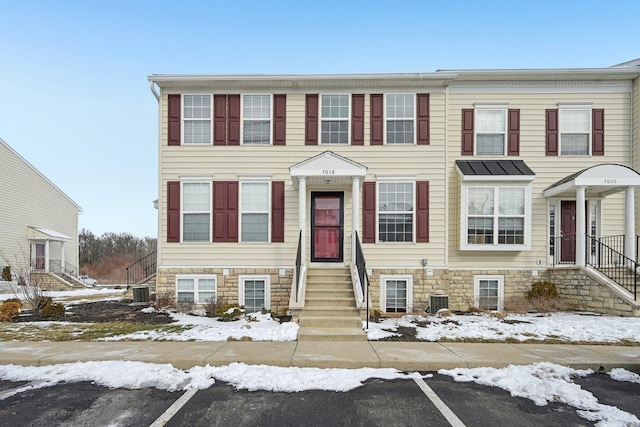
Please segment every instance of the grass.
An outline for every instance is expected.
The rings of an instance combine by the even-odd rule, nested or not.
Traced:
[[[0,341],[52,341],[56,342],[71,341],[93,341],[104,338],[135,333],[140,331],[179,332],[188,328],[176,325],[156,325],[121,322],[91,323],[47,322],[28,322],[26,323],[0,323]]]

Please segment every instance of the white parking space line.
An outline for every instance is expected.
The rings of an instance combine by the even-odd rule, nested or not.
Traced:
[[[168,423],[173,416],[195,395],[198,389],[189,389],[178,399],[158,418],[149,426],[152,427],[161,427]]]
[[[453,412],[437,395],[426,383],[418,372],[413,372],[411,375],[412,378],[417,384],[423,392],[431,401],[434,405],[441,413],[446,419],[453,427],[465,427],[465,425]]]

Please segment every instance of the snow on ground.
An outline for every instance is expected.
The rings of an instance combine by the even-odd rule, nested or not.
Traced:
[[[458,382],[474,382],[478,384],[500,388],[510,392],[511,396],[523,397],[531,400],[537,405],[543,406],[550,402],[557,402],[566,404],[576,408],[579,416],[593,422],[599,427],[618,426],[640,426],[640,420],[634,415],[612,406],[601,404],[591,392],[583,389],[572,381],[572,377],[583,377],[593,373],[593,370],[578,370],[550,363],[543,362],[524,366],[517,366],[511,365],[501,369],[491,368],[460,368],[448,370],[438,370],[439,374],[451,376]],[[632,373],[621,369],[620,378]]]
[[[189,315],[181,313],[170,313],[171,317],[177,321],[171,325],[178,325],[186,327],[185,331],[175,332],[152,330],[105,338],[103,340],[108,341],[131,340],[193,341],[226,341],[230,339],[240,340],[244,337],[248,337],[253,341],[296,341],[299,327],[296,322],[285,322],[281,324],[276,320],[272,319],[270,314],[263,314],[258,312],[250,314],[240,320],[225,322],[218,321],[217,318]]]
[[[396,330],[400,326],[417,328],[417,339],[428,341],[467,339],[483,339],[495,341],[517,340],[522,341],[551,339],[570,342],[618,343],[624,341],[640,342],[640,323],[637,318],[614,317],[595,315],[591,313],[557,313],[552,315],[542,316],[533,314],[521,315],[507,315],[503,320],[484,314],[455,315],[444,318],[415,316],[408,315],[398,319],[386,319],[379,323],[369,322],[368,336],[369,340],[378,340],[388,336],[397,335]]]
[[[121,299],[125,290],[121,289],[105,288],[80,288],[78,289],[63,291],[43,291],[43,295],[51,297],[55,300],[67,298],[79,298],[75,302],[82,302],[82,297],[105,297],[101,299],[112,299],[114,298]],[[0,286],[0,301],[2,301],[17,297],[23,300],[19,286],[11,287],[7,285],[3,286]],[[1,283],[6,284],[9,282],[0,282]]]
[[[312,368],[289,368],[260,365],[249,365],[242,363],[234,363],[224,366],[197,366],[185,371],[177,369],[169,364],[155,364],[131,361],[103,361],[101,362],[81,362],[44,366],[0,365],[0,379],[17,382],[26,380],[30,383],[18,389],[0,394],[0,400],[27,390],[52,386],[61,383],[88,381],[106,387],[117,388],[138,389],[151,387],[171,391],[209,388],[218,380],[232,385],[237,389],[245,389],[250,391],[263,390],[277,392],[299,392],[309,390],[321,390],[345,392],[361,386],[367,379],[412,379],[412,375],[390,368],[330,369]]]

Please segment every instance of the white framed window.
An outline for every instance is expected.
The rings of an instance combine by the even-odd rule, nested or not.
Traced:
[[[211,232],[211,182],[182,182],[182,228],[183,232],[182,239],[183,242],[210,242]]]
[[[241,242],[268,242],[270,230],[270,182],[256,181],[248,181],[239,183],[241,187],[240,198],[241,215],[240,230]]]
[[[203,304],[217,301],[217,275],[196,275],[186,274],[184,275],[176,275],[176,298],[177,302],[185,302],[190,301],[199,304]]]
[[[507,112],[506,107],[502,108],[492,107],[494,108],[475,108],[475,154],[481,156],[485,155],[489,156],[506,155],[506,146]]]
[[[503,183],[494,183],[478,184],[462,183],[461,210],[463,214],[461,224],[461,250],[529,250],[531,238],[531,185],[510,185]]]
[[[415,94],[385,94],[385,110],[386,144],[415,144]]]
[[[320,144],[349,144],[350,100],[350,95],[346,94],[322,94],[320,97]]]
[[[410,313],[413,309],[413,276],[409,275],[380,275],[380,306],[382,310],[386,312],[403,313]]]
[[[272,131],[271,124],[272,96],[268,94],[256,95],[251,95],[247,94],[242,96],[242,144],[268,145],[271,144],[271,137]]]
[[[591,140],[591,118],[592,114],[590,106],[576,105],[559,105],[558,114],[559,112],[559,133],[560,155],[569,156],[586,156],[590,155]]]
[[[183,97],[183,105],[182,118],[183,124],[182,128],[183,136],[182,140],[185,145],[212,144],[212,106],[211,95],[207,94],[185,94]]]
[[[477,275],[474,278],[474,300],[476,307],[485,310],[502,311],[504,306],[504,276],[500,275],[493,276]]]
[[[384,181],[377,184],[378,193],[377,197],[378,203],[377,215],[378,225],[378,242],[414,242],[415,208],[415,181],[400,181],[384,182]]]
[[[239,276],[239,304],[245,307],[245,313],[251,313],[265,309],[270,310],[270,276],[266,275],[247,275],[245,276]]]

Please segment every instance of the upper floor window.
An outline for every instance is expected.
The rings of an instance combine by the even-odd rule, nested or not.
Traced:
[[[243,144],[271,144],[271,95],[243,95],[242,102],[242,115],[243,119],[242,130],[243,134],[242,139]]]
[[[414,182],[379,182],[378,187],[378,242],[413,242],[414,226]]]
[[[476,143],[475,145],[476,155],[505,155],[506,129],[507,124],[506,113],[506,109],[475,109],[476,131]]]
[[[349,120],[350,116],[349,99],[349,95],[345,94],[325,94],[320,97],[321,102],[320,113],[321,126],[320,127],[320,142],[323,144],[349,144]]]
[[[559,108],[559,115],[560,149],[560,155],[589,155],[591,124],[590,118],[592,110],[588,109]]]
[[[386,144],[413,144],[415,139],[414,134],[415,108],[415,94],[386,94],[385,110],[386,120]]]
[[[270,187],[269,182],[241,182],[241,242],[269,242],[269,221],[270,205],[269,200],[270,194],[269,189]]]
[[[182,202],[183,242],[210,242],[211,215],[211,190],[209,182],[182,182]]]
[[[211,101],[211,95],[195,95],[184,95],[183,98],[183,141],[184,144],[211,144],[211,130],[212,126]]]

